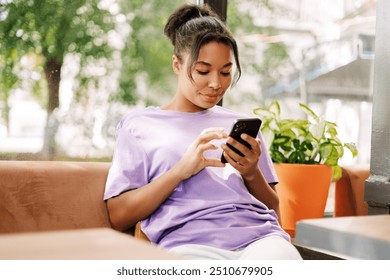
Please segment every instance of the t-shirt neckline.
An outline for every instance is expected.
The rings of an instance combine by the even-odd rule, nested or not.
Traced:
[[[214,108],[215,107],[211,108],[196,112],[186,112],[170,110],[162,109],[161,107],[157,106],[153,108],[168,115],[177,116],[199,116],[208,115],[212,113]]]

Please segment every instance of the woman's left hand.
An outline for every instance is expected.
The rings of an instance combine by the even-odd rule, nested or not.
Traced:
[[[244,133],[240,137],[250,145],[251,149],[242,144],[238,141],[231,137],[228,137],[227,142],[241,152],[243,156],[239,155],[225,144],[221,145],[224,152],[224,156],[229,164],[231,164],[244,178],[253,174],[258,171],[258,161],[261,154],[260,141],[259,139],[256,139]]]

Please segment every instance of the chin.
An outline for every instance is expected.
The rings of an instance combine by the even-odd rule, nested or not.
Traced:
[[[204,105],[200,107],[211,108],[217,105],[221,100],[220,98],[219,100],[215,100],[211,102],[203,102],[199,105]]]
[[[218,104],[216,103],[208,103],[206,104],[202,105],[204,106],[199,106],[204,109],[208,109],[212,108]]]
[[[218,101],[219,103],[221,99],[217,100],[216,100],[208,102],[204,100],[200,100],[197,102],[192,103],[199,108],[204,110],[212,108],[218,104]]]

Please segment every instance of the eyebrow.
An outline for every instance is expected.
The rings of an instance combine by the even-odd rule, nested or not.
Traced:
[[[203,61],[197,61],[196,64],[199,64],[211,67],[212,65],[210,63]],[[230,63],[226,63],[225,66],[224,64],[222,68],[225,68],[233,65],[233,64],[232,62],[228,62]]]

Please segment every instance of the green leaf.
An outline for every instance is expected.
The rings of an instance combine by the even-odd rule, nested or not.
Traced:
[[[299,163],[306,163],[306,156],[304,152],[302,151],[298,151],[299,159]]]
[[[338,160],[340,157],[340,156],[339,152],[337,148],[333,146],[331,146],[331,150],[329,155],[325,158],[324,164],[332,166],[336,166],[338,164]]]
[[[279,151],[275,150],[271,150],[271,155],[273,162],[278,163],[288,162],[287,161],[287,160],[283,153],[282,153]]]
[[[276,133],[280,132],[280,130],[277,120],[273,118],[274,119],[271,119],[268,123],[269,128]]]
[[[307,105],[301,103],[299,104],[300,106],[306,114],[312,117],[317,123],[320,122],[320,118],[316,115],[314,111],[310,109]]]
[[[301,149],[300,148],[300,141],[298,139],[294,139],[293,142],[293,147],[297,150]]]
[[[277,116],[277,119],[280,115],[280,106],[278,102],[277,101],[273,101],[269,107],[269,111],[273,113],[276,118]]]
[[[306,140],[302,142],[302,147],[304,147],[308,150],[312,151],[314,148],[312,142],[308,141],[310,140]]]
[[[288,153],[289,152],[293,150],[294,150],[294,148],[290,146],[286,145],[282,145],[278,147],[281,147],[279,148]]]
[[[325,123],[323,122],[318,122],[320,123],[311,124],[309,129],[313,137],[318,141],[319,141],[324,137],[325,131]]]
[[[319,152],[321,156],[321,158],[327,158],[331,155],[333,147],[330,143],[331,142],[324,142],[326,143],[322,143],[319,148]]]
[[[337,138],[338,132],[337,134],[337,129],[334,127],[330,127],[329,129],[328,127],[326,132],[330,138],[337,140],[339,142],[341,141]]]
[[[336,165],[337,166],[332,166],[333,178],[334,182],[335,181],[339,180],[342,176],[342,168],[340,166]]]
[[[288,158],[288,163],[299,163],[299,153],[297,151],[293,151],[295,152],[292,152]]]
[[[264,108],[256,108],[253,110],[254,114],[262,116],[264,118],[274,118],[276,117],[274,113],[269,111],[268,109]]]
[[[355,144],[356,143],[345,143],[344,146],[345,147],[351,151],[353,157],[356,157],[358,154],[358,150]]]
[[[277,135],[276,136],[274,140],[274,144],[277,145],[281,145],[285,144],[289,142],[291,138],[287,136],[283,136]]]

